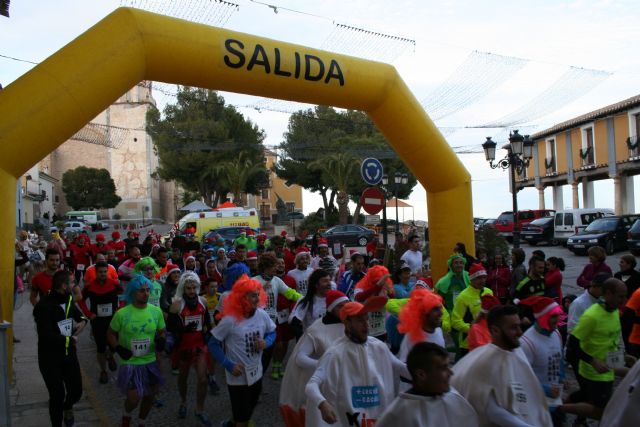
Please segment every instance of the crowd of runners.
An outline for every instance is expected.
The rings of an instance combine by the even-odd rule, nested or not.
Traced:
[[[96,349],[95,375],[104,387],[110,387],[108,371],[117,371],[117,385],[124,398],[121,426],[144,425],[151,410],[165,410],[158,394],[161,387],[177,387],[180,404],[176,420],[194,417],[204,426],[212,425],[207,397],[221,392],[214,372],[224,370],[232,416],[223,426],[260,426],[260,420],[252,419],[265,379],[281,382],[279,400],[282,423],[287,426],[533,426],[564,426],[570,413],[573,425],[586,425],[588,419],[600,420],[600,426],[640,426],[640,363],[640,277],[634,256],[622,255],[615,275],[607,264],[605,251],[599,247],[589,249],[589,261],[577,281],[585,292],[576,296],[562,294],[564,261],[537,251],[526,261],[523,249],[512,249],[510,254],[493,253],[493,248],[476,248],[476,260],[461,243],[453,245],[446,276],[433,278],[426,267],[420,236],[409,236],[391,273],[376,256],[381,252],[375,241],[362,252],[343,247],[342,257],[333,257],[325,239],[314,239],[312,244],[283,234],[269,237],[249,230],[230,242],[218,236],[203,244],[187,234],[165,239],[151,232],[141,240],[137,233],[102,235],[54,235],[52,241],[33,244],[43,253],[42,272],[29,270],[26,253],[30,244],[21,236],[16,242],[16,280],[27,280],[38,336],[38,361],[50,398],[49,412],[52,426],[74,425],[73,406],[82,396],[82,381],[76,348],[78,334],[89,329]],[[164,378],[159,364],[169,364],[178,381]],[[196,375],[196,390],[188,390],[188,375]],[[577,387],[566,381],[568,370],[577,379]],[[189,393],[195,393],[195,408],[188,407]]]

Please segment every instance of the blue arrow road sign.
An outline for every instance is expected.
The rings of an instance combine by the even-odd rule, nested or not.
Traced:
[[[361,167],[361,175],[366,184],[371,185],[377,185],[381,181],[383,174],[383,167],[379,160],[374,158],[367,158],[362,161]]]

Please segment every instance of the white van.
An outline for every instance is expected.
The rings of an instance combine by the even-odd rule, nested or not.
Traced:
[[[569,209],[556,212],[554,220],[554,233],[555,239],[564,244],[566,244],[567,238],[577,233],[583,229],[596,219],[606,216],[610,216],[614,215],[614,211],[612,209],[602,208],[586,208],[584,209]]]

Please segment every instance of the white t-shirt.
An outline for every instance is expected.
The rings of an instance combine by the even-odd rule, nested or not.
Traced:
[[[235,364],[242,364],[244,367],[244,374],[236,377],[229,372],[225,370],[227,384],[234,385],[247,385],[249,377],[253,377],[250,381],[254,382],[263,376],[261,359],[262,351],[256,348],[256,343],[258,339],[263,339],[266,334],[275,331],[276,326],[267,313],[261,309],[257,309],[252,317],[239,321],[231,316],[225,316],[215,328],[211,332],[216,339],[224,343],[226,357]]]
[[[264,309],[272,320],[275,322],[277,318],[277,303],[278,295],[287,292],[290,288],[279,278],[275,276],[267,282],[262,276],[259,275],[251,278],[260,282],[267,296],[267,303]]]
[[[308,287],[308,280],[314,269],[308,268],[301,270],[296,268],[296,269],[291,270],[286,274],[292,278],[293,278],[296,284],[296,288],[297,292],[301,294],[303,297],[306,295]]]
[[[413,347],[416,343],[412,341],[408,335],[405,335],[402,341],[399,351],[397,355],[398,359],[406,363],[407,358],[408,354]],[[424,339],[420,342],[428,342],[433,343],[445,348],[445,342],[442,329],[439,327],[434,330],[434,333],[426,334],[425,332]]]
[[[405,261],[411,269],[411,274],[416,276],[416,273],[422,269],[422,265],[423,261],[422,256],[422,252],[420,251],[407,250],[401,257],[401,260]]]
[[[312,310],[309,310],[309,306],[301,307],[301,303],[302,299],[297,302],[290,317],[289,322],[291,322],[294,318],[298,318],[302,323],[304,331],[316,320],[325,315],[326,311],[326,298],[322,297],[314,296]]]
[[[549,386],[561,383],[561,369],[563,356],[562,345],[562,338],[557,330],[546,336],[537,331],[535,327],[531,327],[524,333],[520,339],[522,349],[537,378],[543,386]]]

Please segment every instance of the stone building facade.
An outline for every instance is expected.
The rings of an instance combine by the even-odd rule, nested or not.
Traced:
[[[151,176],[158,166],[158,160],[153,148],[152,139],[146,132],[146,114],[150,107],[155,104],[149,83],[143,82],[124,94],[80,131],[56,149],[40,162],[40,170],[46,170],[48,174],[61,181],[65,171],[81,166],[108,169],[115,183],[117,194],[123,199],[115,208],[102,212],[103,219],[119,219],[126,223],[140,223],[143,219],[147,222],[175,222],[178,199],[177,189],[175,183],[155,179]],[[66,202],[63,191],[59,191],[56,212],[59,217],[71,209]]]

